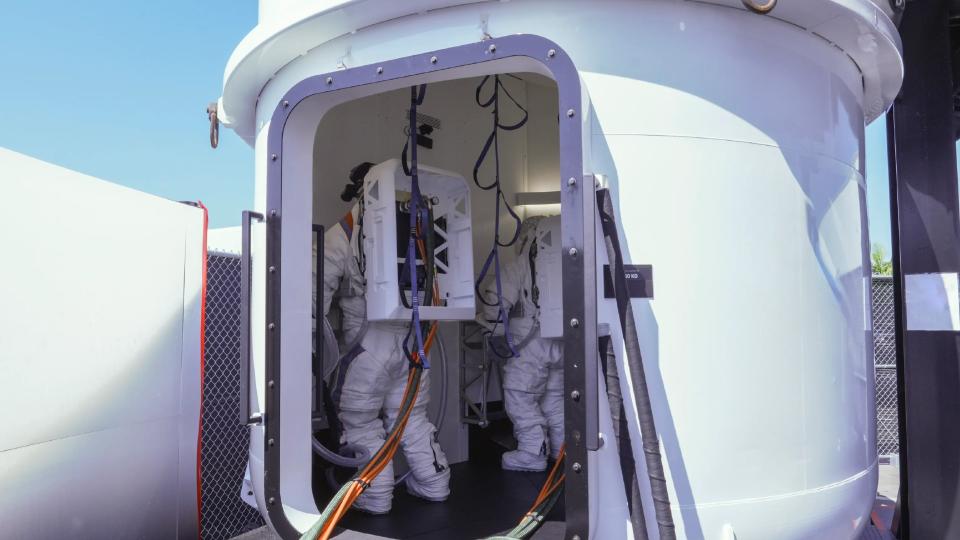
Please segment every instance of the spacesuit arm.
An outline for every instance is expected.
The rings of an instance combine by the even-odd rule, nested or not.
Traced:
[[[335,225],[326,230],[324,237],[323,272],[323,316],[328,315],[332,299],[346,273],[347,265],[350,257],[352,257],[349,240],[341,227]],[[317,314],[317,300],[315,294],[313,300],[313,313]],[[314,281],[316,281],[316,268],[314,268],[313,275]],[[314,243],[314,256],[316,257],[317,247]]]

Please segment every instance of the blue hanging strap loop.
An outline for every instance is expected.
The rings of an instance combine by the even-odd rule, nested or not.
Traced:
[[[473,177],[476,185],[483,190],[496,190],[495,203],[495,220],[493,245],[475,282],[475,290],[481,303],[489,307],[498,307],[497,324],[502,324],[506,343],[512,358],[517,356],[509,329],[509,315],[503,300],[503,292],[499,254],[499,248],[512,246],[517,240],[520,234],[521,220],[507,200],[501,185],[498,134],[500,130],[511,131],[521,128],[527,122],[529,115],[528,111],[516,101],[503,84],[498,75],[487,76],[482,79],[475,91],[475,102],[482,108],[492,107],[493,127],[491,134],[487,138],[473,169]],[[523,114],[520,120],[512,124],[501,124],[499,102],[501,89],[507,97]],[[500,232],[501,217],[501,206],[505,209],[516,225],[510,241],[502,241]],[[487,301],[479,288],[491,270],[494,272],[497,298],[496,302]],[[482,183],[479,178],[480,169],[492,150],[494,158],[494,179],[488,184]],[[493,82],[489,97],[485,99],[482,96],[491,78]]]

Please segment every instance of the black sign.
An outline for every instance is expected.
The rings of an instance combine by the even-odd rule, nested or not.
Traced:
[[[626,279],[628,293],[630,298],[642,298],[653,299],[653,284],[652,265],[624,265],[624,271]],[[609,265],[604,265],[603,277],[604,293],[604,298],[615,298],[614,286],[611,271]]]

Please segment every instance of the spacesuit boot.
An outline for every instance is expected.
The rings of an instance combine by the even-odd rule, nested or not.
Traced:
[[[521,431],[515,430],[519,446],[516,450],[505,452],[501,459],[502,468],[506,470],[526,472],[536,472],[545,471],[547,464],[547,440],[541,426],[535,425]]]
[[[385,439],[385,432],[382,421],[379,416],[379,411],[374,410],[364,411],[340,410],[340,418],[345,427],[344,435],[348,443],[364,447],[369,450],[371,455],[375,454],[383,444]],[[352,507],[371,514],[386,514],[391,510],[394,485],[393,463],[389,462],[381,473],[376,476],[369,486],[357,499]]]
[[[405,486],[408,493],[422,499],[433,502],[444,502],[448,497],[450,492],[449,487],[449,470],[444,480],[440,480],[433,482],[429,485],[423,485],[419,483],[414,475],[409,475],[405,480]]]

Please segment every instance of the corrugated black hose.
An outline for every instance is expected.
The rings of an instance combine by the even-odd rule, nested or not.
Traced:
[[[632,443],[627,422],[616,359],[610,336],[601,336],[598,340],[599,344],[600,364],[604,377],[608,402],[611,413],[614,436],[616,440],[625,492],[633,531],[633,540],[648,540],[648,536],[637,475],[636,465],[632,449]]]
[[[649,479],[659,533],[661,540],[675,540],[676,536],[658,437],[645,375],[633,311],[627,290],[624,264],[618,236],[616,220],[611,197],[608,189],[597,190],[597,200],[601,223],[612,274],[621,327],[626,351],[626,359],[629,365],[641,434],[644,457]]]

